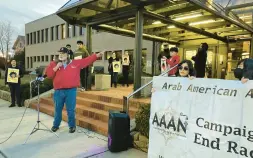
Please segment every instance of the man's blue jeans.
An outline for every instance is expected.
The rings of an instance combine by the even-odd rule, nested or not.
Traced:
[[[75,117],[76,101],[77,89],[75,88],[71,88],[73,89],[65,89],[55,90],[54,95],[55,110],[54,117],[54,121],[53,126],[57,128],[59,127],[62,120],[62,112],[64,105],[65,102],[68,116],[68,123],[70,128],[72,127],[76,127]]]

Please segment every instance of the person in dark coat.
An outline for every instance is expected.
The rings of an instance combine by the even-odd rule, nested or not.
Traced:
[[[253,59],[245,59],[243,62],[243,67],[239,68],[237,68],[234,72],[235,76],[239,79],[241,78],[241,82],[244,83],[245,83],[249,80],[253,80]]]
[[[244,61],[247,59],[243,59],[239,61],[237,65],[237,67],[234,71],[234,74],[235,78],[238,78],[236,79],[241,80],[243,76]]]
[[[206,63],[207,59],[208,44],[207,43],[203,43],[199,46],[201,47],[199,48],[197,53],[196,56],[193,56],[192,59],[195,63],[194,65],[196,72],[196,77],[199,78],[204,78],[205,76]]]
[[[120,61],[115,52],[114,52],[110,58],[108,60],[109,63],[108,70],[111,76],[111,87],[112,87],[114,83],[114,87],[117,88],[118,76],[118,72],[114,72],[113,69],[113,62],[118,61]]]
[[[11,105],[8,107],[14,107],[17,105],[15,104],[16,102],[19,107],[23,106],[21,104],[20,93],[20,89],[21,79],[23,76],[23,72],[20,66],[17,66],[16,60],[11,60],[11,65],[9,66],[8,67],[5,73],[5,85],[8,85],[10,89],[11,95]],[[16,83],[8,82],[8,75],[10,75],[11,78],[15,78],[18,77],[18,83]],[[8,73],[8,69],[17,69],[19,70],[19,74],[15,73],[17,72],[12,72],[9,74]]]
[[[129,87],[129,71],[131,62],[130,57],[128,53],[129,52],[125,52],[125,54],[123,55],[128,56],[128,58],[124,58],[122,62],[122,67],[123,81],[122,86],[125,86],[126,83],[127,87]]]
[[[74,58],[74,54],[71,48],[71,45],[69,44],[67,44],[66,47],[69,51],[68,54],[71,60],[75,59]]]

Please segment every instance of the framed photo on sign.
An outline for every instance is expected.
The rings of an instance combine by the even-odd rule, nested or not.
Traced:
[[[130,62],[129,61],[129,55],[122,55],[122,65],[127,65],[128,66]]]
[[[19,73],[19,69],[8,68],[7,77],[7,82],[10,83],[18,83]]]
[[[161,59],[161,73],[163,73],[167,70],[167,66],[166,59]]]
[[[121,64],[120,61],[116,61],[114,62],[113,63],[113,72],[120,72],[121,68]]]

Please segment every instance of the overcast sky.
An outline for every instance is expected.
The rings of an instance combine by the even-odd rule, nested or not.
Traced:
[[[55,12],[69,0],[0,0],[0,21],[10,21],[12,25],[14,28],[13,37],[13,41],[17,36],[18,35],[24,35],[25,33],[25,24],[32,21],[45,16],[51,14]]]

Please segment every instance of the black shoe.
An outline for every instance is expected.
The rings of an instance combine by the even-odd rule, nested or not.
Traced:
[[[15,107],[15,104],[11,104],[9,107]]]
[[[69,133],[74,133],[76,129],[75,127],[71,127],[70,129],[69,127]]]
[[[54,132],[55,132],[60,128],[54,127],[53,127],[50,129]]]
[[[22,107],[21,103],[20,105],[19,103],[18,107]]]

